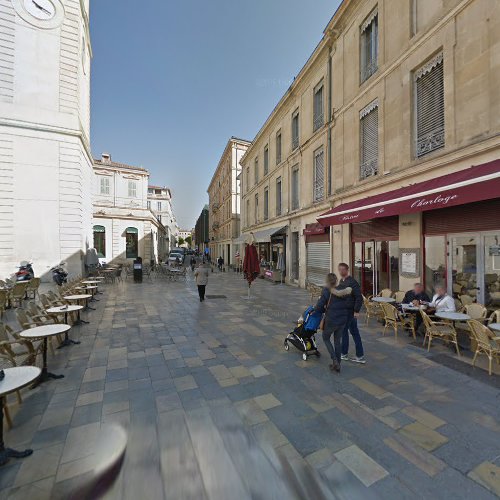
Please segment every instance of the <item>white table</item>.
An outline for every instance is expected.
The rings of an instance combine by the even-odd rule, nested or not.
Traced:
[[[50,308],[46,310],[49,314],[60,315],[64,314],[65,323],[68,323],[68,314],[72,312],[77,312],[77,321],[73,324],[86,324],[90,322],[81,320],[80,313],[84,306],[76,305],[68,305],[66,306],[58,306]]]
[[[500,323],[491,323],[487,325],[490,329],[496,331],[500,331]]]
[[[471,319],[472,318],[468,315],[463,313],[451,312],[436,312],[434,315],[439,318],[455,322],[456,321],[466,321]]]
[[[22,451],[18,451],[5,447],[3,435],[3,426],[5,398],[8,394],[18,390],[28,385],[34,381],[40,376],[41,372],[40,368],[32,366],[23,366],[19,367],[7,368],[4,371],[5,377],[0,382],[0,465],[4,465],[11,458],[23,458],[32,454],[34,450],[28,449]]]
[[[64,375],[58,375],[48,372],[47,363],[47,353],[48,337],[55,336],[64,333],[67,338],[67,332],[71,329],[70,325],[64,324],[50,324],[41,326],[33,328],[27,329],[19,333],[19,337],[30,340],[43,339],[43,360],[42,373],[38,383],[44,382],[49,379],[59,379],[64,377]]]
[[[397,301],[394,298],[390,297],[374,297],[371,299],[373,302],[382,303],[393,303]]]
[[[72,301],[76,301],[79,306],[78,302],[79,303],[81,301],[85,301],[84,306],[84,310],[95,310],[95,308],[93,308],[88,305],[88,300],[93,296],[90,294],[77,294],[73,295],[69,295],[64,297],[65,300]]]
[[[100,301],[96,299],[94,295],[98,293],[98,287],[95,283],[101,283],[97,281],[85,281],[81,283],[85,286],[83,288],[87,290],[90,290],[91,296],[90,302],[91,300],[91,302]]]

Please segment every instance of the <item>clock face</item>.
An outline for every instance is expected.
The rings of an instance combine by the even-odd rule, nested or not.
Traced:
[[[37,19],[43,21],[48,21],[54,18],[56,11],[55,5],[53,4],[51,0],[23,0],[23,5],[27,12]]]

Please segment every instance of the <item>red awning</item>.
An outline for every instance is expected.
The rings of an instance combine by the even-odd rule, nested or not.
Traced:
[[[303,234],[307,236],[316,235],[321,235],[326,233],[328,229],[328,228],[323,225],[319,223],[314,223],[312,224],[307,224],[304,230],[303,229]]]
[[[419,212],[431,210],[496,198],[500,198],[500,159],[488,163],[450,174],[352,202],[346,203],[334,208],[318,217],[318,221],[325,226],[366,221],[375,218]]]

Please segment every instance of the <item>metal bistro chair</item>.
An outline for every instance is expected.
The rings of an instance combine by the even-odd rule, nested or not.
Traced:
[[[493,359],[496,359],[497,363],[500,363],[500,337],[496,337],[491,330],[477,320],[472,319],[467,322],[469,326],[472,338],[475,340],[476,346],[473,361],[473,366],[475,366],[475,362],[478,355],[483,354],[488,357],[488,372],[491,377],[492,373],[492,363]]]
[[[451,323],[445,322],[432,321],[428,315],[423,310],[419,311],[422,316],[425,329],[425,335],[423,343],[423,347],[428,340],[428,350],[429,352],[433,338],[440,338],[446,342],[450,342],[454,344],[458,355],[460,355],[457,338],[457,332]]]

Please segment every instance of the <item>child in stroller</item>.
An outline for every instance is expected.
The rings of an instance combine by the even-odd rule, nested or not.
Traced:
[[[315,335],[320,325],[323,313],[315,311],[314,306],[309,306],[298,320],[298,325],[292,332],[288,334],[284,341],[285,350],[289,351],[289,343],[291,343],[299,350],[303,352],[302,357],[304,361],[308,359],[308,354],[314,354],[318,357],[320,356],[315,339]]]

